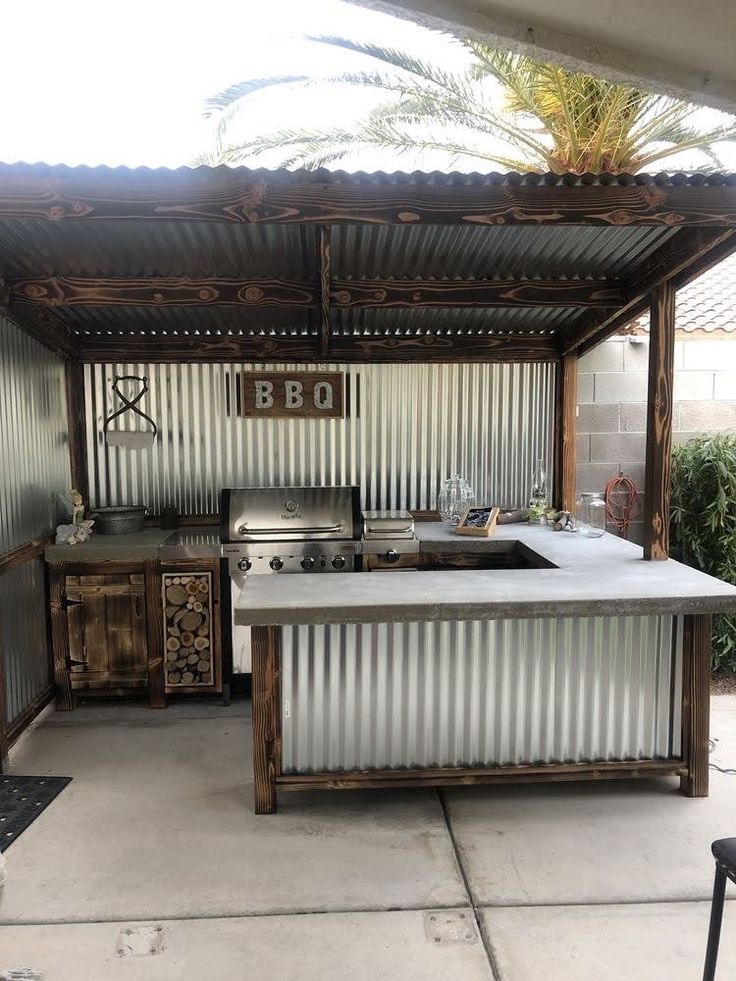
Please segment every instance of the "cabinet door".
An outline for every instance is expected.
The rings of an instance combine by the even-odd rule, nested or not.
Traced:
[[[148,680],[144,578],[143,574],[124,574],[66,576],[66,588],[71,682],[74,689],[110,689],[144,687]]]

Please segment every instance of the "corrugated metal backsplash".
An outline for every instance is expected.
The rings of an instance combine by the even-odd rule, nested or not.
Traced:
[[[70,477],[64,368],[61,360],[0,314],[0,552],[8,551],[55,529],[60,496],[67,496],[70,486]]]
[[[545,364],[479,365],[302,365],[280,366],[205,364],[164,365],[113,364],[85,366],[90,497],[97,506],[141,502],[159,514],[163,505],[174,504],[184,513],[215,513],[223,485],[358,484],[363,491],[363,506],[434,509],[441,481],[455,471],[469,478],[479,500],[513,506],[526,502],[535,459],[540,455],[549,461],[552,441],[554,366]],[[346,417],[341,420],[252,420],[229,413],[237,402],[236,379],[239,372],[265,368],[269,370],[342,370],[346,376]],[[116,407],[111,387],[115,375],[147,375],[151,391],[140,404],[156,422],[160,432],[151,451],[135,452],[105,445],[102,420]],[[115,423],[122,428],[136,428],[130,413]]]
[[[548,619],[286,627],[282,629],[281,684],[283,770],[296,773],[433,766],[482,766],[680,757],[681,749],[681,628],[672,616]]]

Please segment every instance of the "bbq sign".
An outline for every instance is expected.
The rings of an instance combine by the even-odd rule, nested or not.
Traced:
[[[244,372],[240,377],[243,415],[247,417],[338,418],[343,417],[343,375],[339,372]]]

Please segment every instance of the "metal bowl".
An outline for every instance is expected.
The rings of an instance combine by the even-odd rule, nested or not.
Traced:
[[[94,531],[103,535],[114,535],[125,534],[142,531],[144,527],[145,514],[147,509],[143,506],[119,506],[98,508],[91,515],[95,522]]]

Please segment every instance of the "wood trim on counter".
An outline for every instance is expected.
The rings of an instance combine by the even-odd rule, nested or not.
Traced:
[[[289,774],[277,776],[275,782],[278,789],[286,791],[365,789],[371,787],[375,789],[449,786],[522,782],[555,782],[609,779],[626,779],[670,775],[682,775],[686,768],[681,759],[603,762],[591,763],[555,764],[520,766],[500,766],[492,768],[430,768],[423,770],[348,771],[339,773]]]
[[[687,766],[686,772],[681,778],[681,790],[687,797],[707,797],[709,793],[709,744],[711,655],[713,618],[711,614],[685,615],[683,632],[682,719],[682,754]]]
[[[280,628],[255,626],[251,628],[252,646],[252,700],[254,799],[256,814],[274,814],[277,808],[276,781],[281,774],[280,659]]]
[[[55,534],[49,534],[35,538],[0,556],[0,576],[7,573],[41,555],[47,547],[53,544],[55,540]]]
[[[166,707],[163,629],[164,630],[163,610],[161,594],[161,566],[157,559],[146,560],[144,569],[147,649],[149,708],[162,709]]]
[[[648,373],[648,394],[643,522],[644,530],[644,559],[649,560],[664,560],[669,557],[670,483],[673,401],[675,326],[675,287],[671,281],[660,286],[652,295]]]

